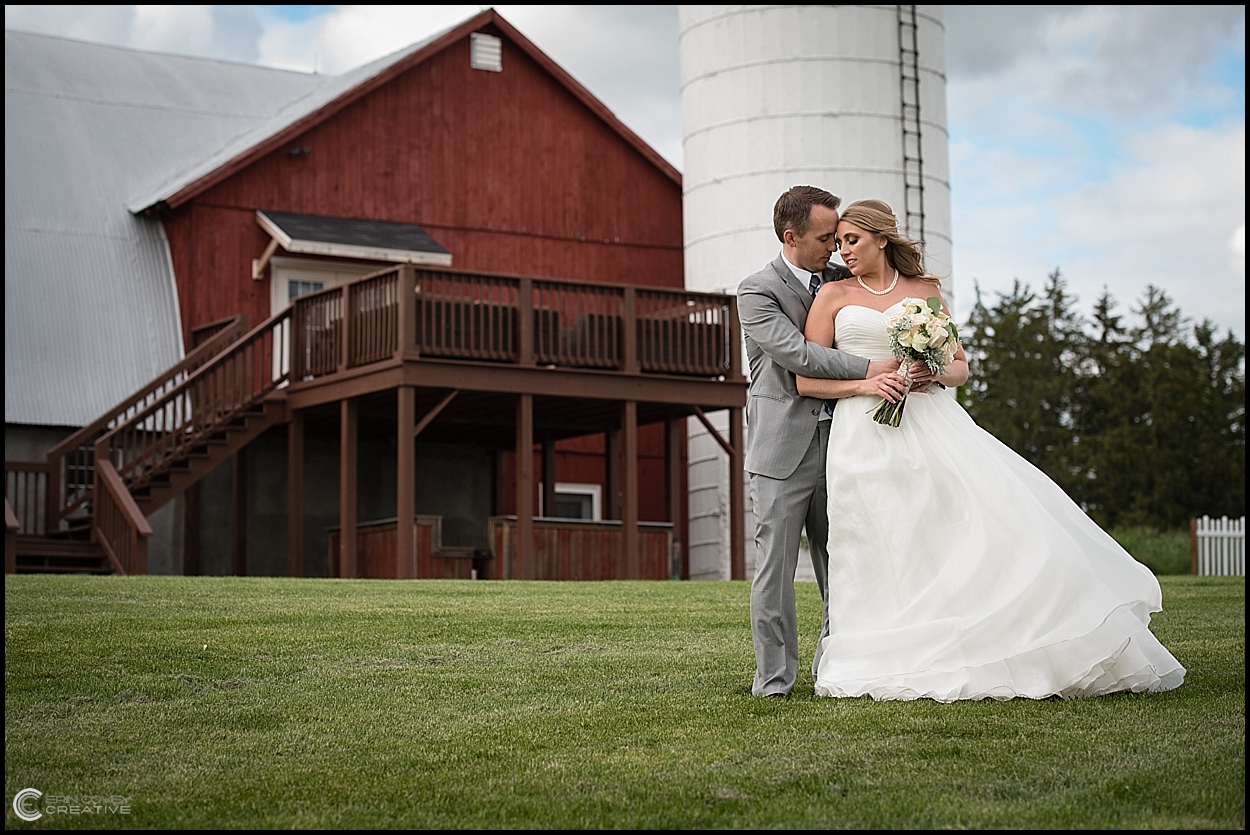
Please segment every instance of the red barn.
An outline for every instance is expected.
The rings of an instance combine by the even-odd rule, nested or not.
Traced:
[[[117,570],[147,571],[145,517],[176,499],[182,507],[182,545],[163,567],[169,571],[349,576],[591,579],[668,576],[682,572],[686,508],[683,417],[744,404],[734,299],[682,290],[681,175],[564,71],[492,10],[442,34],[336,79],[265,77],[278,91],[242,131],[192,155],[173,173],[117,197],[141,232],[160,222],[186,357],[48,450],[44,471],[7,464],[10,504],[42,504],[43,534],[89,529]],[[742,438],[724,439],[740,468]],[[48,545],[26,562],[56,563]],[[6,430],[34,422],[6,415]]]

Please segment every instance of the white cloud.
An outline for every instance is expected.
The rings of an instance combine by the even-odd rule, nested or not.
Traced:
[[[952,219],[958,287],[965,291],[976,279],[984,291],[1006,291],[1016,277],[1039,289],[1047,273],[1059,265],[1086,307],[1106,288],[1127,308],[1150,282],[1167,290],[1190,319],[1209,318],[1244,335],[1244,243],[1238,256],[1235,229],[1244,228],[1244,87],[1233,86],[1216,71],[1219,60],[1244,54],[1244,7],[1121,6],[983,7],[945,7],[948,37],[952,180]],[[960,314],[970,310],[973,293],[958,294]]]
[[[127,45],[135,16],[135,6],[82,5],[45,6],[5,5],[5,28],[115,45]]]
[[[1244,284],[1245,272],[1245,225],[1243,221],[1228,239],[1227,246],[1230,266]]]
[[[948,35],[947,54],[952,89],[969,84],[980,93],[957,102],[968,109],[960,116],[991,120],[1002,115],[1002,108],[1054,109],[1101,118],[1131,119],[1170,117],[1177,113],[1232,105],[1232,93],[1207,73],[1212,61],[1223,49],[1244,53],[1244,6],[1134,6],[945,6]]]
[[[399,5],[381,6],[343,6],[320,18],[320,29],[317,40],[318,73],[338,74],[399,50],[460,22],[480,11],[482,7],[474,6]]]
[[[1038,203],[1013,201],[989,202],[957,214],[958,261],[961,279],[976,279],[985,291],[1007,291],[1016,277],[1038,289],[1046,273],[1059,265],[1086,308],[1106,288],[1125,307],[1138,299],[1148,283],[1164,288],[1187,316],[1195,320],[1209,318],[1244,335],[1244,256],[1245,140],[1243,123],[1206,130],[1174,125],[1128,138],[1120,149],[1121,158],[1107,179],[1053,195]],[[971,307],[972,299],[970,293],[960,299],[963,314]],[[999,162],[1002,169],[1010,168],[1010,159]]]
[[[149,5],[134,6],[135,12],[128,45],[136,48],[173,53],[199,55],[211,54],[213,24],[211,6],[203,5],[169,6]]]

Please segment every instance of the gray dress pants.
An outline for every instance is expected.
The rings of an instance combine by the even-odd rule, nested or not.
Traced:
[[[806,528],[815,574],[823,604],[820,640],[828,635],[828,507],[825,472],[825,464],[830,421],[820,421],[808,450],[795,472],[787,479],[776,479],[758,474],[751,474],[751,492],[756,522],[756,569],[751,592],[751,621],[756,661],[756,672],[751,692],[757,696],[788,695],[795,684],[799,654],[794,582],[802,532]],[[814,676],[820,659],[821,645],[818,641],[812,667]]]

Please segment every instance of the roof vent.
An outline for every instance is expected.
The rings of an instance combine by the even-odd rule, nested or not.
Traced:
[[[497,72],[502,72],[502,43],[500,38],[474,32],[470,37],[471,67],[475,69]]]

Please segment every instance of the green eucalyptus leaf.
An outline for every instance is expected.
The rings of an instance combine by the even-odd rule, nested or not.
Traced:
[[[931,311],[936,314],[941,312],[941,303],[939,298],[935,296],[936,297],[929,297],[926,302]]]

